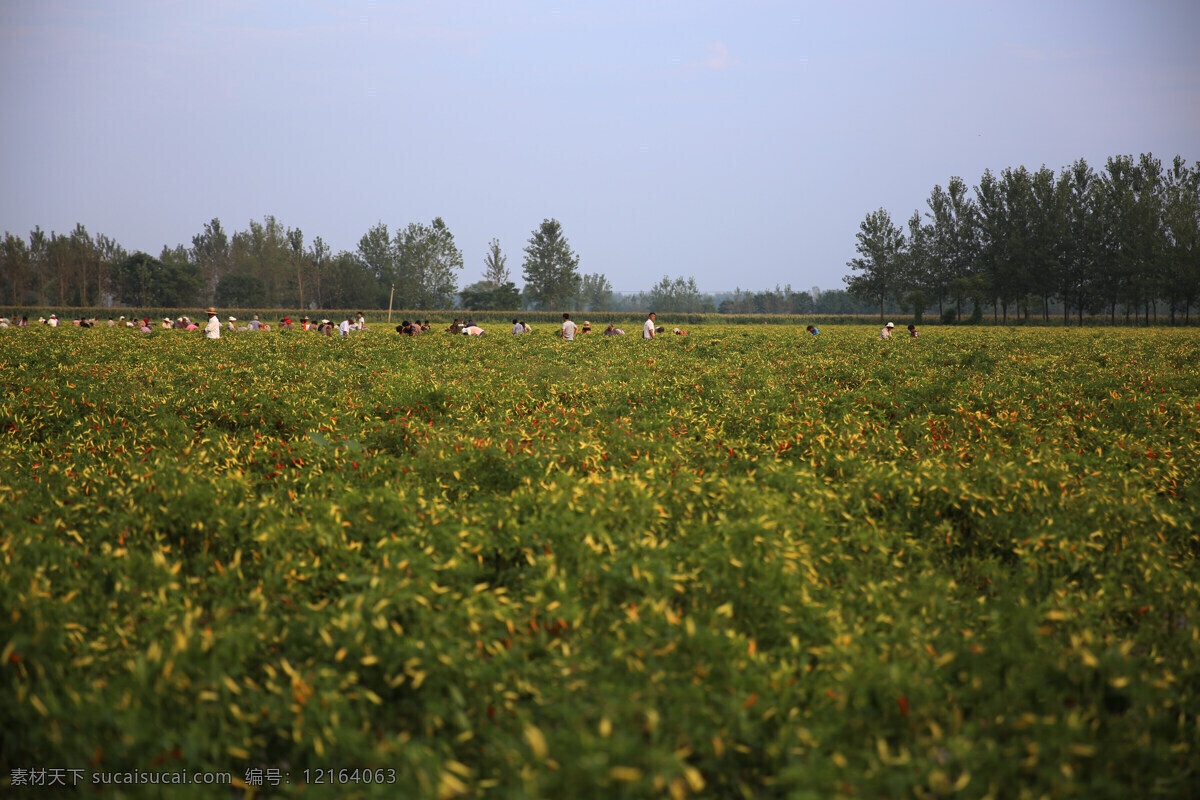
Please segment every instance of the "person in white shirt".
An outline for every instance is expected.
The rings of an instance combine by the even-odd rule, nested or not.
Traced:
[[[643,339],[653,339],[656,335],[655,325],[656,319],[656,312],[650,312],[646,321],[643,327]]]
[[[561,334],[561,338],[568,341],[573,341],[576,333],[576,327],[575,323],[571,321],[568,313],[564,313]]]
[[[58,319],[56,314],[51,314],[47,324],[51,327],[58,327]]]
[[[887,340],[891,338],[891,332],[895,325],[891,322],[889,322],[881,329],[880,336],[880,340]]]
[[[208,321],[203,331],[206,338],[211,339],[220,339],[221,323],[219,317],[216,316],[215,308],[211,307],[207,308]]]
[[[517,319],[513,319],[513,327],[512,331],[513,335],[519,335],[525,333],[525,328]]]
[[[339,327],[339,332],[341,337],[346,337],[349,333],[351,325],[349,319],[344,319],[341,323]]]
[[[477,336],[481,336],[485,335],[485,330],[478,326],[473,324],[465,327],[461,330],[462,335]]]

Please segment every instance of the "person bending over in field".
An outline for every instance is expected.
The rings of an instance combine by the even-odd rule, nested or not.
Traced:
[[[879,338],[882,340],[887,340],[891,338],[891,332],[895,325],[889,321],[881,330]]]
[[[918,338],[918,332],[916,327],[913,323],[908,325],[908,330],[911,338]]]
[[[513,335],[519,335],[525,333],[524,326],[516,319],[514,319],[512,331]]]
[[[686,336],[688,335],[687,331],[677,327],[673,329],[674,335],[682,336]]]
[[[407,320],[403,320],[401,325],[397,326],[396,330],[400,335],[413,336],[414,334],[414,325]]]
[[[819,330],[814,326],[810,324],[806,328],[806,330],[811,336],[815,336],[819,335]]]
[[[486,335],[485,330],[474,324],[472,320],[463,328],[461,332],[463,335],[474,336],[482,336]]]

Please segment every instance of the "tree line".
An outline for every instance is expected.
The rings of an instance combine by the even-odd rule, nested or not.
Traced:
[[[411,223],[392,232],[382,221],[363,234],[355,250],[335,253],[319,235],[309,240],[299,228],[287,227],[271,215],[231,234],[216,217],[192,238],[191,245],[164,246],[158,255],[128,251],[108,235],[92,236],[81,223],[69,234],[47,233],[38,226],[26,239],[7,231],[0,245],[0,305],[171,307],[219,306],[245,308],[370,308],[449,309],[461,303],[468,308],[560,308],[581,303],[603,305],[613,292],[605,276],[579,273],[579,261],[557,220],[547,219],[533,231],[523,252],[524,289],[516,289],[497,239],[488,248],[483,279],[459,290],[458,273],[464,268],[463,257],[448,226],[440,217],[426,223]]]
[[[1200,161],[1190,166],[1178,155],[1167,168],[1151,154],[1112,156],[1098,173],[1082,158],[1063,170],[1008,168],[996,175],[987,169],[972,190],[958,177],[951,177],[946,188],[935,186],[926,202],[927,212],[914,211],[904,227],[896,225],[883,207],[866,215],[856,236],[858,256],[846,263],[853,272],[844,279],[851,294],[876,306],[882,315],[885,302],[896,302],[920,315],[933,307],[947,321],[962,318],[964,304],[970,303],[976,320],[989,307],[993,316],[1049,316],[1055,306],[1068,325],[1073,312],[1081,322],[1084,315],[1106,314],[1114,323],[1121,314],[1127,322],[1158,320],[1160,310],[1174,324],[1179,313],[1186,323],[1200,293]]]
[[[482,279],[459,289],[458,274],[464,267],[462,254],[445,222],[437,217],[430,224],[412,223],[393,231],[380,221],[362,236],[355,251],[334,252],[320,236],[308,240],[300,229],[288,227],[271,215],[231,234],[216,217],[192,238],[191,245],[164,246],[158,256],[128,251],[108,235],[91,235],[81,223],[68,235],[35,228],[26,239],[7,232],[0,244],[0,305],[81,307],[182,308],[215,305],[228,308],[381,309],[390,304],[405,309],[557,310],[707,314],[810,314],[841,315],[870,313],[871,304],[842,290],[795,291],[789,286],[759,291],[701,292],[694,277],[664,277],[647,291],[617,294],[605,274],[579,272],[579,260],[557,220],[547,219],[533,231],[523,251],[523,288],[517,289],[498,239],[488,243]]]

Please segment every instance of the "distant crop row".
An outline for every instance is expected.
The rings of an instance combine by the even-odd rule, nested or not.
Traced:
[[[98,769],[207,769],[231,772],[242,786],[266,774],[286,777],[271,793],[348,797],[571,797],[1186,796],[1200,777],[1200,536],[1200,342],[1186,332],[934,328],[919,340],[878,341],[874,327],[844,327],[812,339],[786,327],[701,327],[685,339],[419,336],[374,329],[347,339],[282,335],[136,336],[103,328],[0,330],[0,687],[0,764]],[[396,785],[316,783],[331,768],[394,770]]]

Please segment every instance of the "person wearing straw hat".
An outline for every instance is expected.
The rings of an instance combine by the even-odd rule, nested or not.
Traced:
[[[891,338],[891,330],[895,327],[892,322],[888,322],[881,330],[880,335],[880,340],[887,340]]]
[[[216,313],[215,308],[209,307],[206,312],[208,316],[208,320],[203,330],[204,334],[207,339],[220,339],[221,324],[220,320]]]

